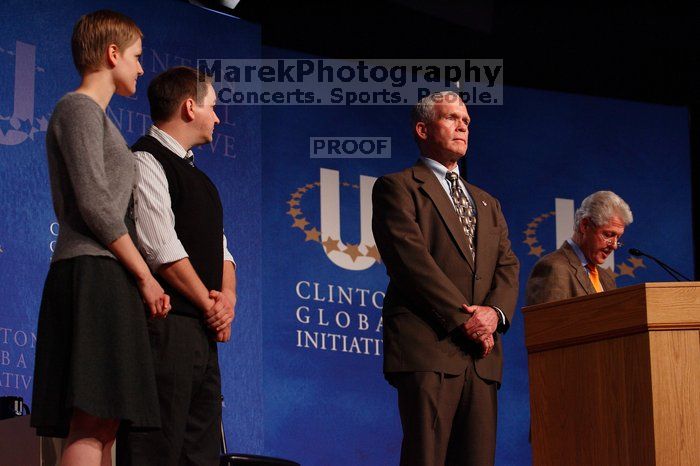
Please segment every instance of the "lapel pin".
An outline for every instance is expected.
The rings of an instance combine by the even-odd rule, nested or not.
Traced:
[[[483,200],[481,201],[484,206],[488,206],[487,205],[486,201]]]

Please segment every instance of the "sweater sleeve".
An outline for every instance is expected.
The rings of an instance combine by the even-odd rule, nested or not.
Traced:
[[[77,206],[83,220],[100,242],[106,246],[128,232],[124,221],[125,213],[112,199],[105,167],[105,123],[106,115],[98,105],[88,97],[65,100],[61,108],[57,110],[55,131],[70,182],[74,192]]]

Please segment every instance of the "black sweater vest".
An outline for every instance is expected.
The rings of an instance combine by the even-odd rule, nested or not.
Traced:
[[[173,212],[175,219],[175,230],[188,255],[194,269],[208,290],[221,290],[223,266],[223,211],[218,191],[215,186],[205,174],[165,147],[151,136],[143,136],[132,147],[132,151],[144,151],[153,155],[163,168],[167,179]],[[171,299],[172,309],[171,313],[199,318],[203,317],[203,312],[166,282],[162,277],[155,275]]]

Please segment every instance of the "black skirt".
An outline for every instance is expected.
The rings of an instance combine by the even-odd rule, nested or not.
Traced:
[[[161,427],[154,371],[147,329],[147,311],[141,299],[134,279],[119,262],[109,257],[80,256],[52,263],[45,283],[38,323],[31,422],[40,436],[66,437],[73,409],[77,408],[99,418],[120,420],[137,429],[153,429]]]

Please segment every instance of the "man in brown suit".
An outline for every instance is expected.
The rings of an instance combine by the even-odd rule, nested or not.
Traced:
[[[622,246],[620,239],[625,229],[634,220],[628,204],[612,191],[598,191],[587,197],[575,214],[575,230],[572,238],[567,240],[558,250],[543,257],[536,263],[527,282],[526,293],[526,305],[539,304],[609,290],[616,288],[614,277],[610,271],[600,266],[612,251]]]
[[[501,336],[509,327],[517,298],[519,262],[511,249],[506,223],[498,200],[459,177],[457,162],[466,153],[470,118],[464,104],[456,93],[446,92],[425,97],[413,109],[414,135],[422,155],[417,164],[400,172],[381,177],[375,184],[373,194],[373,233],[390,279],[383,306],[385,376],[397,390],[403,433],[401,465],[493,465],[495,455],[497,388],[501,381],[502,361]]]

